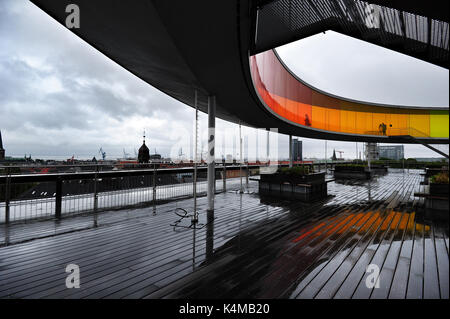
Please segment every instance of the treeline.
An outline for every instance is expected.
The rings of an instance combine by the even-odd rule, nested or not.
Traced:
[[[381,158],[378,160],[371,161],[371,165],[383,165],[387,167],[394,168],[422,169],[429,168],[437,168],[448,167],[449,163],[445,160],[437,161],[417,161],[416,159],[412,158],[397,160],[385,159]],[[352,163],[367,165],[367,161],[356,160]]]

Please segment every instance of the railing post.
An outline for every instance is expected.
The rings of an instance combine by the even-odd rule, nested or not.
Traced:
[[[153,181],[153,215],[156,215],[156,179],[157,177],[156,164],[154,164]]]
[[[192,219],[192,223],[197,223],[198,221],[197,202],[197,171],[198,139],[198,100],[197,91],[196,89],[194,93],[195,115],[195,146],[194,150],[195,154],[193,159],[194,161],[193,184],[193,192],[194,206],[194,210]],[[195,258],[195,226],[194,229],[194,247],[193,261]],[[195,263],[192,264],[195,265]]]
[[[56,180],[56,188],[55,207],[55,218],[60,219],[61,217],[62,198],[62,179],[59,175]]]
[[[215,182],[215,121],[216,101],[215,96],[208,96],[208,139],[207,178],[207,212],[208,222],[214,219],[214,212]]]
[[[289,168],[292,168],[293,166],[293,154],[292,135],[289,135]]]
[[[239,193],[243,194],[241,193],[243,193],[242,178],[242,164],[243,163],[239,162],[239,167],[240,183],[240,188]]]
[[[224,161],[223,163],[223,192],[226,192],[226,178],[227,180],[226,171],[226,165]]]
[[[250,174],[249,170],[249,166],[247,161],[246,170],[246,187],[248,191],[249,183],[249,172]]]
[[[98,190],[97,186],[98,174],[98,163],[96,166],[96,169],[94,181],[94,227],[97,227],[97,219],[98,201]]]
[[[11,179],[10,170],[11,169],[7,168],[6,182],[5,187],[5,224],[8,224],[10,220],[10,197]]]

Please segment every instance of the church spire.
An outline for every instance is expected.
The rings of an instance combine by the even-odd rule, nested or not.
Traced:
[[[143,145],[139,148],[138,155],[138,162],[141,163],[148,163],[150,159],[150,155],[148,147],[145,144],[145,130],[144,128],[143,139]]]

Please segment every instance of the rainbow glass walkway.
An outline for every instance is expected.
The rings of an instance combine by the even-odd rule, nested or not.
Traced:
[[[296,76],[281,60],[274,49],[250,57],[250,63],[253,81],[262,103],[272,114],[281,120],[302,127],[307,127],[318,132],[327,131],[343,135],[378,136],[392,137],[411,136],[432,143],[437,140],[448,139],[449,135],[449,112],[448,107],[413,107],[378,104],[351,100],[324,92],[306,83]]]

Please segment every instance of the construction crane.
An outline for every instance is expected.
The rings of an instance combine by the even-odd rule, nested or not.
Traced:
[[[340,155],[339,156],[340,159],[343,159],[342,155],[344,152],[345,151],[340,151],[336,150],[336,153],[337,151]]]
[[[98,152],[101,154],[102,158],[102,160],[105,160],[106,156],[106,152],[104,152],[102,148],[101,146]]]
[[[129,156],[130,154],[126,152],[124,148],[123,149],[123,154],[125,159],[129,159]]]
[[[178,153],[178,157],[181,159],[185,154],[184,155],[183,151],[181,146]],[[155,151],[156,153],[156,148]]]

